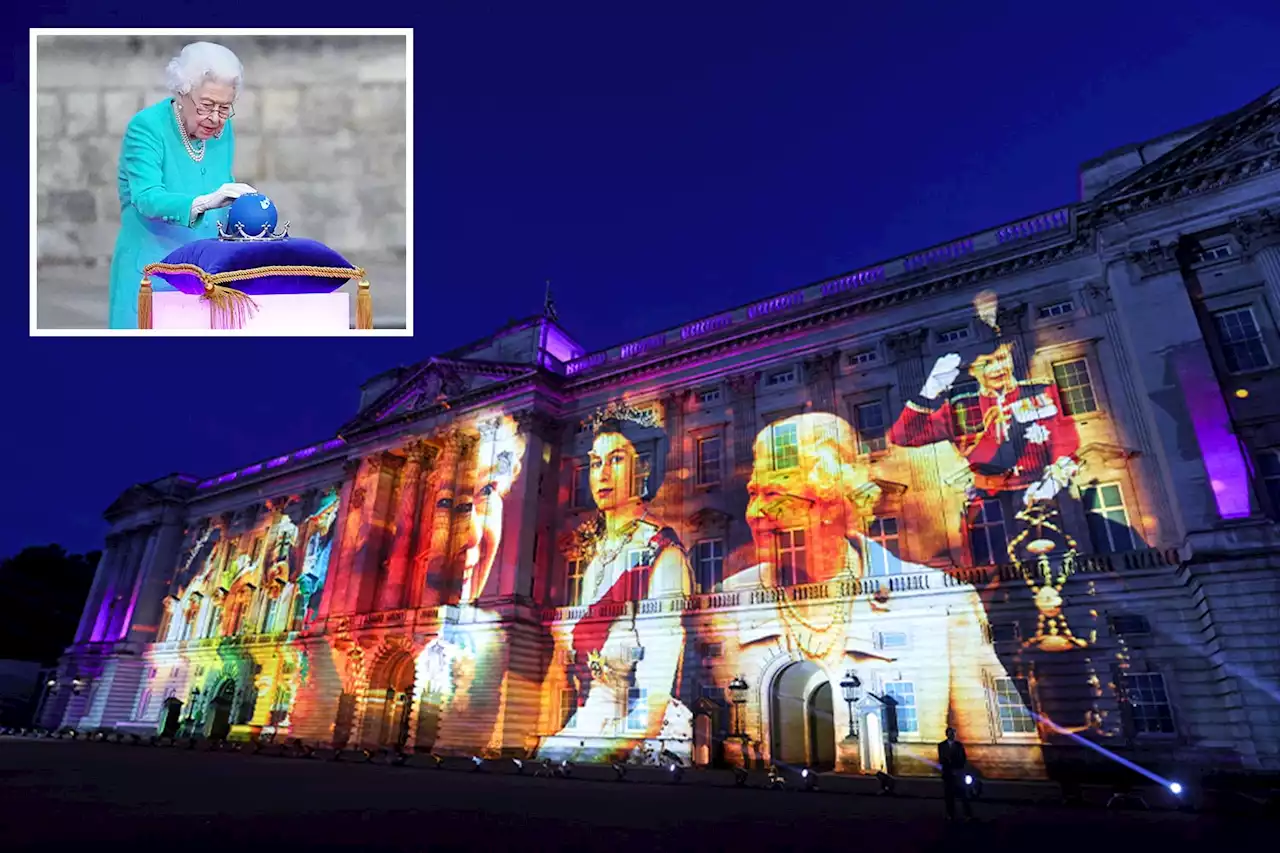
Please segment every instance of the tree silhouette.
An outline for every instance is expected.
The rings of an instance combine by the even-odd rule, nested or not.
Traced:
[[[28,547],[18,554],[0,561],[0,641],[0,658],[53,664],[73,640],[101,554],[98,550],[85,554],[70,554],[60,545]]]

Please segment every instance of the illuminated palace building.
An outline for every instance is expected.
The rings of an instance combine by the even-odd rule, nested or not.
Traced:
[[[1280,768],[1280,588],[1275,521],[1280,505],[1280,89],[1226,116],[1085,164],[1080,202],[597,352],[586,352],[557,321],[552,307],[476,343],[369,380],[358,411],[329,441],[205,480],[177,475],[131,487],[107,511],[111,534],[81,625],[43,704],[43,726],[244,740],[265,735],[343,747],[560,760],[806,766],[855,773],[933,774],[937,743],[952,724],[983,774],[1034,779],[1115,755],[1162,773]]]

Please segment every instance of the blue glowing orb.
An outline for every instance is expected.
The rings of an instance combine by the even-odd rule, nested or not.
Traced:
[[[278,211],[273,201],[265,195],[256,193],[239,196],[231,205],[228,216],[228,231],[235,236],[240,236],[240,228],[249,236],[269,236],[276,231],[278,220]]]

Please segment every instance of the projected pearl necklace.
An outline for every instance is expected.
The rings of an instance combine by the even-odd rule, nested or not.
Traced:
[[[787,627],[787,633],[808,659],[825,659],[839,641],[846,637],[844,629],[850,618],[853,605],[852,596],[848,602],[838,601],[828,606],[836,609],[832,622],[821,628],[816,627],[802,615],[788,597],[787,590],[783,588],[780,599],[781,607],[780,612]],[[853,561],[847,560],[842,574],[852,578],[857,578]],[[803,626],[803,631],[796,625]]]
[[[630,522],[623,526],[619,532],[619,545],[610,551],[602,551],[599,555],[598,565],[599,569],[595,579],[593,592],[598,595],[603,584],[606,573],[606,567],[610,567],[626,547],[631,544],[634,536],[641,524],[647,520],[648,516],[647,510],[641,517]],[[607,537],[602,532],[599,537],[599,541],[603,541]]]

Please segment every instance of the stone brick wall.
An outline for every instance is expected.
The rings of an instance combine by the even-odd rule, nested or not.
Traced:
[[[215,38],[238,54],[245,67],[245,80],[234,117],[237,139],[235,177],[271,195],[294,233],[322,241],[370,271],[379,326],[392,317],[402,326],[405,309],[406,197],[406,39],[395,36],[310,37],[255,37]],[[165,97],[164,67],[193,37],[148,36],[91,37],[41,36],[37,48],[37,259],[42,279],[66,281],[69,268],[99,284],[82,296],[103,306],[86,307],[85,315],[106,313],[106,277],[120,220],[116,181],[120,144],[127,122],[140,109]]]

